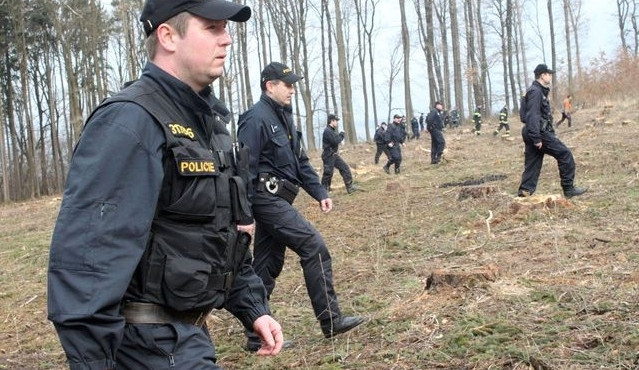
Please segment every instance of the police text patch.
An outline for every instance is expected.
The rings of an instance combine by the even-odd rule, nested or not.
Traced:
[[[178,170],[181,176],[207,176],[215,175],[217,172],[216,166],[214,162],[210,160],[196,159],[181,159],[177,161],[178,163]]]

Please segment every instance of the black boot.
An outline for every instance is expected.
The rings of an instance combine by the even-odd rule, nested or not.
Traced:
[[[400,174],[400,168],[398,167],[396,167],[394,171],[396,175],[397,174]]]
[[[346,189],[348,194],[351,194],[356,191],[360,189],[351,183],[346,185]]]
[[[390,174],[390,170],[388,165],[384,165],[386,166],[383,166],[384,171],[386,174]]]
[[[566,198],[570,198],[575,196],[579,196],[587,192],[589,188],[584,188],[574,187],[575,186],[568,188],[564,189],[564,195]]]
[[[326,338],[331,338],[336,335],[346,332],[352,329],[361,324],[365,321],[365,318],[360,316],[341,316],[326,320],[322,320],[320,323],[321,328],[323,333]]]

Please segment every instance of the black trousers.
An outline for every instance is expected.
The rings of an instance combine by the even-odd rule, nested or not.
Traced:
[[[390,154],[389,154],[387,145],[383,144],[376,143],[377,150],[374,158],[374,163],[377,164],[379,163],[379,159],[382,153],[383,153],[386,155],[387,159],[390,158]]]
[[[184,369],[204,370],[221,369],[216,363],[216,356],[214,347],[206,327],[201,327],[180,323],[171,324],[125,324],[122,342],[117,353],[117,369],[143,370]]]
[[[519,188],[519,192],[526,191],[533,195],[536,189],[544,158],[546,154],[556,159],[558,166],[562,189],[569,189],[573,187],[576,167],[574,159],[570,149],[551,132],[542,132],[542,146],[541,150],[534,146],[534,143],[524,135],[525,151],[525,157],[524,170]]]
[[[388,162],[385,166],[385,167],[390,168],[390,166],[394,164],[395,171],[399,171],[400,166],[402,161],[402,155],[401,150],[400,143],[394,143],[393,147],[388,148],[389,156]]]
[[[445,148],[445,141],[444,136],[441,130],[434,129],[430,131],[431,139],[431,163],[435,164],[440,162],[443,152]]]
[[[323,238],[313,225],[302,216],[297,209],[280,197],[266,192],[256,192],[253,198],[253,213],[256,223],[254,242],[254,255],[253,268],[265,285],[269,299],[274,289],[277,277],[281,274],[284,263],[286,248],[289,248],[299,256],[307,291],[317,320],[327,320],[341,315],[333,282],[331,257]]]
[[[323,168],[323,172],[321,180],[322,185],[326,186],[328,188],[330,187],[335,168],[337,168],[344,182],[347,187],[351,185],[353,181],[351,172],[349,167],[347,163],[336,153],[329,153],[325,152],[322,154]]]

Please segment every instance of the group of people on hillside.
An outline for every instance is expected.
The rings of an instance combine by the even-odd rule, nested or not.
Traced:
[[[260,72],[261,99],[240,116],[236,143],[226,128],[231,113],[213,93],[211,83],[222,75],[231,38],[226,26],[228,21],[245,22],[252,16],[250,7],[226,0],[146,0],[141,15],[149,60],[139,78],[103,102],[90,115],[72,157],[63,199],[52,238],[47,279],[48,318],[53,322],[71,369],[218,369],[216,352],[206,323],[211,310],[225,308],[240,320],[246,334],[246,350],[262,355],[275,355],[291,343],[284,340],[281,324],[272,317],[270,299],[284,264],[287,247],[299,256],[308,295],[322,334],[328,339],[351,330],[367,320],[362,316],[345,314],[341,310],[333,278],[332,259],[325,241],[316,228],[292,205],[301,187],[314,199],[325,214],[334,208],[329,194],[333,168],[338,167],[349,193],[355,190],[350,172],[336,150],[345,135],[337,132],[338,116],[329,115],[323,137],[324,174],[320,180],[302,146],[302,135],[292,118],[291,99],[301,78],[283,63],[271,62]],[[544,153],[559,160],[565,196],[581,195],[585,190],[574,186],[574,161],[569,150],[553,135],[547,93],[552,71],[541,65],[534,71],[538,79],[527,94],[526,126],[522,132],[526,148],[525,170],[519,190],[521,196],[534,193]],[[401,146],[405,137],[399,126],[403,117],[396,114],[385,132],[386,172],[400,174]],[[445,143],[440,132],[443,127],[442,104],[438,102],[425,120],[433,142],[432,163],[439,162]]]

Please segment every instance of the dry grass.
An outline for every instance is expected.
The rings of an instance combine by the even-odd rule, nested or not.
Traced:
[[[449,150],[442,166],[429,165],[429,141],[409,142],[403,149],[405,159],[401,176],[386,175],[379,166],[371,165],[375,147],[365,144],[344,148],[343,155],[355,170],[356,180],[364,190],[348,196],[335,175],[334,211],[325,216],[306,194],[295,203],[324,235],[333,255],[335,280],[343,312],[368,316],[369,321],[358,329],[331,340],[324,339],[314,319],[296,256],[291,252],[272,298],[272,309],[295,346],[274,358],[260,358],[240,350],[244,340],[241,325],[226,312],[218,312],[209,322],[218,351],[220,364],[229,369],[334,368],[365,369],[564,369],[637,368],[639,361],[639,250],[639,228],[639,153],[636,142],[639,132],[639,105],[625,102],[620,109],[607,110],[604,121],[594,120],[604,114],[602,105],[575,113],[573,128],[560,127],[557,134],[572,148],[578,165],[577,183],[591,187],[589,194],[572,200],[560,199],[537,208],[518,203],[514,197],[524,163],[518,122],[512,123],[513,138],[471,135],[469,126],[445,132]],[[52,198],[0,207],[0,313],[0,368],[62,368],[64,359],[51,325],[46,320],[45,285],[48,243],[60,199]],[[465,269],[492,264],[500,268],[496,282],[426,291],[425,280],[435,268]],[[504,180],[489,182],[499,190],[483,198],[458,200],[459,187],[437,187],[442,184],[480,178],[493,174],[508,175]],[[537,192],[545,196],[561,194],[555,161],[547,157]],[[313,153],[315,163],[319,166],[319,153]],[[490,229],[485,223],[491,213]]]

